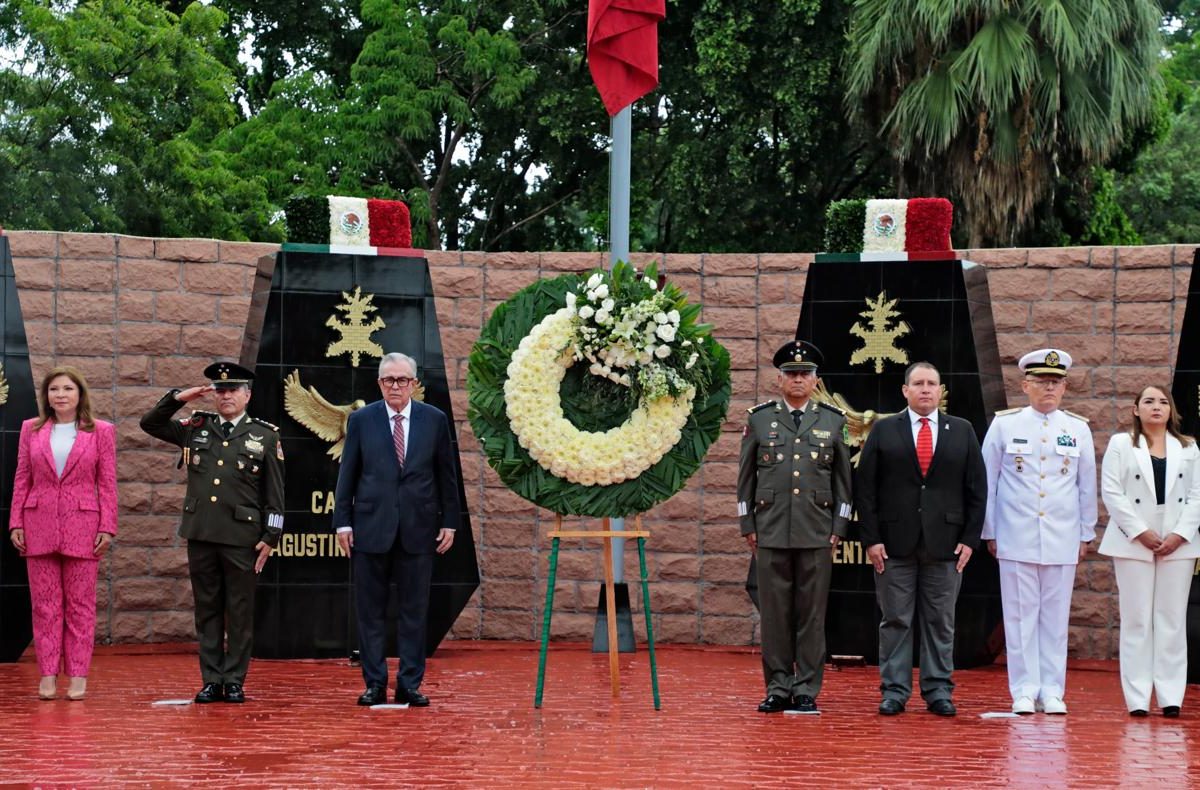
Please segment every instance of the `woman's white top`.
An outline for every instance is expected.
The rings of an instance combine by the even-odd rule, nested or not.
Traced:
[[[77,433],[76,423],[53,423],[50,441],[51,447],[55,462],[57,474],[61,477],[71,450],[75,441]]]

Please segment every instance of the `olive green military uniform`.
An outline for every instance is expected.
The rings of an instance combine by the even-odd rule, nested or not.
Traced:
[[[757,565],[763,663],[767,693],[787,697],[805,695],[816,698],[822,684],[825,653],[824,623],[832,568],[831,536],[844,537],[852,510],[850,453],[845,441],[843,413],[834,407],[809,400],[797,426],[784,400],[760,404],[750,411],[741,446],[738,482],[738,506],[742,535],[757,535]]]
[[[245,414],[226,438],[221,431],[222,416],[212,412],[196,411],[189,417],[175,420],[172,415],[185,404],[175,398],[179,390],[172,390],[141,418],[141,428],[151,435],[182,448],[181,463],[187,466],[187,484],[179,535],[188,540],[188,560],[194,599],[202,678],[205,683],[242,684],[249,666],[253,634],[256,545],[260,541],[275,547],[282,532],[284,507],[284,458],[277,427]]]

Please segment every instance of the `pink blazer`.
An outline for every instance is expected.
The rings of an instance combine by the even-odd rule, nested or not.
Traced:
[[[56,553],[79,558],[93,558],[97,532],[116,534],[117,525],[116,449],[114,425],[97,419],[93,431],[78,431],[61,477],[58,476],[50,444],[51,424],[47,423],[40,430],[34,431],[35,418],[22,423],[10,515],[9,529],[24,528],[27,557]]]

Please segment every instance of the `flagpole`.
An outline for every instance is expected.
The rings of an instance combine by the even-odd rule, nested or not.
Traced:
[[[627,105],[611,118],[612,145],[610,159],[610,269],[617,261],[629,259],[629,233],[631,154],[631,105]],[[613,539],[612,544],[614,572],[614,582],[623,583],[625,539]],[[611,530],[624,531],[624,518],[613,518],[611,522]]]

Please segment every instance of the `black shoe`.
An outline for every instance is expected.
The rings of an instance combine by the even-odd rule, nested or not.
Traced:
[[[878,709],[879,715],[890,716],[897,715],[905,711],[905,704],[896,699],[890,698],[884,698],[880,704]]]
[[[1148,716],[1148,711],[1144,709],[1134,709],[1129,712],[1129,716],[1140,718]],[[1165,708],[1164,710],[1164,715],[1166,715]]]
[[[368,686],[358,699],[357,704],[361,706],[371,706],[385,703],[387,699],[386,688],[381,686]]]
[[[194,701],[200,704],[204,704],[218,702],[224,700],[224,693],[222,685],[218,683],[205,683],[199,693],[195,696]]]
[[[228,703],[233,703],[240,704],[245,702],[245,697],[242,684],[236,683],[229,683],[224,685],[224,701]]]
[[[430,703],[428,698],[415,689],[400,689],[398,688],[395,695],[395,702],[398,704],[408,704],[414,707],[428,707]]]
[[[939,716],[951,717],[956,715],[957,711],[953,703],[950,699],[938,699],[928,703],[927,708],[929,712]]]
[[[801,712],[817,712],[818,709],[814,698],[808,695],[803,694],[794,696],[794,703],[792,709]]]
[[[1181,711],[1180,706],[1174,705],[1170,706],[1165,706],[1162,711],[1164,717],[1171,718],[1179,718]]]
[[[775,713],[784,711],[790,709],[792,704],[790,697],[781,696],[776,694],[769,694],[758,706],[757,710],[762,713]]]

